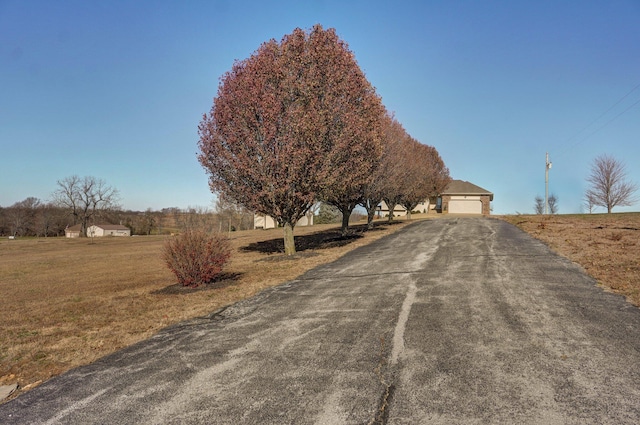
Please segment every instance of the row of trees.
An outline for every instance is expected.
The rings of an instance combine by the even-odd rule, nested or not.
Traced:
[[[6,208],[0,207],[0,235],[21,236],[56,236],[64,233],[64,230],[68,222],[67,217],[67,211],[50,202],[44,202],[37,198],[33,197],[29,197]]]
[[[64,234],[64,229],[68,226],[79,223],[83,226],[81,234],[85,233],[88,223],[103,220],[107,222],[113,222],[113,214],[120,209],[118,202],[119,198],[117,190],[106,184],[104,180],[89,176],[81,177],[74,175],[58,181],[56,190],[52,193],[51,200],[46,202],[34,197],[29,197],[6,208],[0,208],[0,233],[15,236],[54,236]]]
[[[338,37],[333,29],[325,30],[318,24],[309,31],[298,29],[278,42],[273,40],[264,43],[251,57],[235,63],[230,71],[223,75],[210,113],[204,115],[199,127],[199,159],[208,174],[211,189],[222,198],[256,212],[272,216],[284,230],[285,255],[295,254],[293,231],[296,222],[319,200],[336,207],[342,214],[343,232],[347,233],[349,216],[358,203],[366,208],[371,218],[381,199],[388,199],[390,204],[416,204],[444,188],[449,180],[449,172],[434,147],[422,145],[411,138],[397,121],[387,113],[374,89],[365,77],[348,46]]]
[[[199,208],[165,208],[161,210],[132,211],[117,208],[101,209],[88,223],[117,223],[128,227],[133,235],[167,234],[196,228],[212,232],[220,232],[253,229],[253,214],[236,206],[228,207],[216,205],[215,209]],[[34,197],[29,197],[6,207],[0,207],[0,236],[18,236],[41,237],[64,236],[66,228],[79,223],[74,216],[69,208],[50,202],[46,202]]]
[[[6,207],[0,207],[0,236],[34,236],[39,237],[64,236],[66,228],[79,223],[72,213],[72,210],[65,206],[50,201],[46,202],[34,197],[30,197]],[[159,218],[163,213],[148,211],[144,212],[124,211],[117,208],[96,211],[92,217],[90,223],[122,223],[131,229],[133,234],[150,234],[151,230],[156,228],[156,224],[160,222]]]
[[[544,214],[545,210],[545,199],[539,195],[537,195],[534,200],[534,208],[535,214],[540,214],[538,215]],[[548,210],[550,214],[557,214],[559,206],[558,203],[558,199],[555,194],[551,194],[548,198],[548,206],[549,210]]]
[[[127,226],[133,234],[139,235],[162,234],[164,228],[168,232],[190,228],[198,228],[221,231],[253,229],[253,213],[237,205],[219,198],[213,211],[203,208],[190,208],[183,210],[176,208],[166,208],[160,211],[147,210],[143,212],[123,210],[119,204],[119,193],[117,189],[107,184],[104,180],[89,176],[81,177],[74,175],[57,181],[57,187],[52,194],[49,201],[43,201],[35,197],[29,197],[8,207],[0,207],[0,235],[21,236],[63,236],[66,228],[78,224],[82,225],[80,235],[85,235],[87,226],[96,223],[117,223]]]
[[[401,205],[407,210],[408,218],[411,219],[411,213],[419,203],[437,195],[444,190],[450,181],[449,172],[443,161],[434,147],[422,144],[410,136],[396,119],[386,116],[385,120],[384,149],[380,163],[364,189],[361,205],[366,209],[370,227],[377,207],[383,199],[390,210],[389,221],[393,218],[392,212],[396,205]]]

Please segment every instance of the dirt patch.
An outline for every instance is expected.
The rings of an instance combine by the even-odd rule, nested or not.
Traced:
[[[515,225],[545,243],[558,253],[581,265],[604,288],[623,295],[633,304],[640,307],[640,213],[622,213],[616,214],[562,215],[544,216],[540,215],[524,216],[502,216],[501,218]]]
[[[151,294],[162,295],[180,295],[191,294],[195,292],[226,288],[232,285],[235,285],[242,276],[242,273],[227,273],[223,272],[213,281],[206,284],[195,287],[187,287],[177,283],[168,286],[159,290],[152,291]]]
[[[254,261],[261,262],[294,262],[298,260],[303,258],[307,258],[319,255],[318,253],[314,252],[297,252],[296,254],[288,256],[283,254],[281,255],[274,255],[263,258],[258,259]]]
[[[311,250],[319,250],[335,248],[345,246],[363,237],[367,226],[361,225],[352,227],[348,235],[343,236],[339,229],[333,229],[317,233],[294,237],[295,241],[297,253],[302,253]],[[276,238],[274,239],[255,242],[241,248],[244,251],[252,251],[270,254],[277,253],[284,253],[284,243],[282,238]]]

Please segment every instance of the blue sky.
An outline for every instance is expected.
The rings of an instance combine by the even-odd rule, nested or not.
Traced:
[[[545,151],[551,155],[550,192],[559,198],[560,213],[579,213],[590,165],[595,156],[606,153],[626,162],[629,180],[640,182],[640,0],[572,1],[148,1],[58,1],[0,0],[0,206],[8,206],[31,195],[46,201],[56,187],[56,181],[72,175],[100,177],[120,191],[123,207],[136,210],[213,205],[205,173],[197,161],[197,126],[203,114],[210,110],[220,76],[231,68],[234,60],[249,57],[263,42],[318,23],[335,29],[346,42],[386,105],[415,139],[436,147],[455,178],[470,181],[495,193],[493,213],[533,212],[534,196],[544,194]],[[639,204],[616,211],[639,211]]]

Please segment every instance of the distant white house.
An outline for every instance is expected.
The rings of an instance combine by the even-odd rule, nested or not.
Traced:
[[[267,229],[276,228],[277,224],[275,220],[270,216],[256,213],[254,215],[254,229]],[[313,212],[309,212],[299,220],[296,224],[296,226],[313,226]]]
[[[87,237],[121,236],[130,236],[131,232],[130,229],[122,225],[99,224],[95,225],[89,226],[86,232]],[[79,224],[65,228],[65,236],[68,238],[75,238],[80,237],[81,224]]]
[[[87,228],[87,236],[90,237],[118,236],[131,236],[131,230],[127,227],[122,225],[102,224],[92,225]]]
[[[425,200],[417,205],[412,212],[417,211],[420,213],[427,213],[431,210],[435,209],[435,204],[430,204],[429,200]],[[385,202],[386,201],[382,201],[378,208],[377,215],[380,217],[387,217],[389,214],[389,208]],[[398,204],[394,208],[393,213],[394,217],[403,216],[407,215],[407,210],[402,206]]]

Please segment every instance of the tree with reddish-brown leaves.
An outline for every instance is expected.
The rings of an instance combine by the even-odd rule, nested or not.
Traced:
[[[383,154],[380,167],[376,171],[372,181],[365,189],[365,195],[361,204],[367,211],[369,228],[373,227],[373,218],[378,205],[383,199],[389,209],[389,221],[393,220],[393,212],[396,205],[401,205],[407,210],[408,218],[411,219],[411,211],[420,203],[442,192],[450,182],[449,172],[440,156],[434,147],[422,144],[411,137],[393,116],[387,115],[383,121],[384,134],[383,141]]]
[[[314,203],[323,189],[358,182],[359,176],[369,171],[361,158],[377,154],[378,148],[368,128],[381,103],[358,66],[351,51],[332,29],[325,30],[318,24],[308,31],[297,29],[279,42],[272,40],[265,43],[249,58],[235,63],[232,69],[223,76],[211,112],[204,116],[199,126],[199,160],[208,173],[211,189],[254,211],[272,216],[284,229],[285,254],[295,254],[293,230],[296,223]],[[347,174],[349,178],[339,179],[336,174]]]
[[[436,149],[432,146],[422,144],[411,138],[406,147],[405,156],[406,179],[400,203],[407,210],[407,218],[411,220],[411,213],[418,204],[440,194],[447,186],[451,180],[448,169]]]
[[[389,210],[389,221],[393,221],[393,213],[395,206],[401,204],[408,186],[411,184],[409,172],[410,170],[405,164],[410,163],[409,151],[412,141],[411,137],[397,120],[393,119],[386,132],[386,148],[383,175],[384,182],[382,191],[384,200]]]
[[[362,87],[362,94],[354,99],[350,108],[344,110],[341,117],[344,122],[351,123],[343,127],[342,134],[338,140],[343,146],[335,151],[343,155],[336,155],[332,161],[331,165],[334,170],[330,175],[327,184],[321,192],[320,197],[323,201],[336,207],[342,213],[342,224],[341,229],[343,237],[348,234],[349,219],[353,210],[363,201],[366,186],[371,183],[375,177],[375,172],[379,167],[383,151],[382,145],[384,109],[373,89],[361,74],[361,82],[354,85]]]
[[[382,155],[379,165],[373,172],[369,181],[363,188],[363,196],[360,202],[367,212],[367,223],[369,229],[373,228],[373,220],[375,213],[385,194],[389,192],[389,186],[393,184],[393,180],[397,177],[396,173],[397,169],[396,166],[398,162],[397,155],[400,151],[396,146],[401,140],[404,130],[400,124],[391,114],[385,114],[381,120],[382,130]]]

